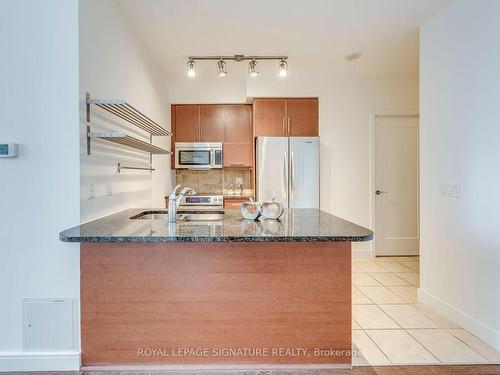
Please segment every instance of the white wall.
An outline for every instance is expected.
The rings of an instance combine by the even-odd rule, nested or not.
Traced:
[[[369,134],[371,113],[375,110],[418,110],[418,79],[410,77],[376,78],[348,76],[339,77],[325,71],[316,71],[313,63],[307,61],[289,60],[290,73],[285,79],[277,77],[275,63],[259,64],[260,74],[257,78],[246,78],[246,64],[238,65],[230,63],[228,76],[218,79],[214,68],[210,69],[212,62],[198,62],[200,73],[194,80],[184,75],[170,76],[170,100],[174,103],[224,103],[245,102],[248,97],[270,97],[319,96],[320,106],[321,172],[321,209],[367,227],[371,227],[370,202],[370,155]],[[358,243],[353,246],[357,254],[370,252],[370,243]]]
[[[455,0],[421,27],[421,68],[420,72],[421,116],[421,285],[418,297],[500,350],[500,200],[498,196],[500,189],[500,71],[500,2],[493,0],[470,1]],[[440,184],[460,184],[460,199],[440,197]]]
[[[145,171],[125,171],[118,175],[116,166],[118,162],[126,165],[147,167],[149,163],[149,154],[102,140],[92,142],[92,154],[87,156],[86,145],[85,93],[89,92],[93,98],[123,98],[161,125],[170,128],[170,111],[165,77],[139,41],[122,12],[113,0],[80,0],[80,93],[81,109],[80,144],[81,166],[81,221],[86,222],[127,208],[138,207],[164,207],[164,194],[171,191],[170,172],[170,157],[165,155],[154,156],[153,164],[156,171],[151,174]],[[149,142],[149,136],[134,126],[130,126],[99,108],[92,106],[91,127],[92,131],[105,130],[126,130],[130,135]],[[154,137],[155,144],[170,149],[170,137]],[[88,200],[88,183],[94,183],[96,188],[96,199]],[[113,195],[107,195],[107,184],[112,186]]]
[[[20,143],[19,157],[15,159],[0,159],[0,291],[2,300],[0,310],[0,371],[18,370],[78,368],[79,353],[39,353],[23,352],[22,327],[22,301],[23,297],[50,298],[77,298],[79,294],[79,245],[60,242],[58,236],[60,231],[79,224],[79,198],[78,60],[78,0],[17,0],[13,1],[0,1],[0,84],[0,140]]]

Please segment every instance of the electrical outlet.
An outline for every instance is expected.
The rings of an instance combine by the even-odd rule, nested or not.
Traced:
[[[108,181],[106,185],[106,193],[108,196],[112,196],[113,194],[113,188],[112,181]]]
[[[93,183],[88,183],[87,188],[87,195],[89,200],[95,199],[96,194],[95,193],[95,184]]]
[[[236,177],[235,180],[235,184],[239,184],[242,185],[243,183],[243,177]]]

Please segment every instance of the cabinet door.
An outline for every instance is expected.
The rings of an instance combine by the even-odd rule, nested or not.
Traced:
[[[199,140],[200,109],[200,107],[195,105],[181,105],[175,107],[175,126],[174,133],[176,142],[195,142]]]
[[[318,136],[318,99],[314,98],[300,98],[295,99],[286,99],[287,117],[287,132],[289,136]]]
[[[253,105],[254,129],[254,136],[286,136],[285,111],[285,99],[267,99],[255,99]]]
[[[242,203],[247,202],[250,200],[247,198],[244,199],[225,199],[224,202],[224,208],[229,209],[240,209]]]
[[[225,105],[223,111],[224,138],[224,142],[235,143],[252,143],[252,109],[250,105]]]
[[[223,158],[224,158],[223,167],[244,168],[250,168],[253,166],[252,159],[252,143],[224,143]]]
[[[199,141],[204,142],[223,142],[223,124],[222,120],[223,108],[225,106],[219,105],[201,105],[200,108],[200,124]]]

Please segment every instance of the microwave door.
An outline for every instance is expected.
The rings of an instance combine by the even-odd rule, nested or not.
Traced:
[[[179,165],[183,167],[200,168],[210,168],[211,164],[211,151],[208,149],[204,150],[178,150],[179,161]]]

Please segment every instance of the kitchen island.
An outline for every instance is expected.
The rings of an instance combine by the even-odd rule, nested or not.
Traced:
[[[351,242],[371,240],[372,231],[316,209],[287,209],[280,221],[261,220],[256,222],[243,220],[238,210],[226,210],[222,220],[167,222],[164,210],[126,210],[62,232],[59,239],[69,242],[81,242],[81,313],[82,365],[193,364],[328,364],[350,365],[351,358]]]

